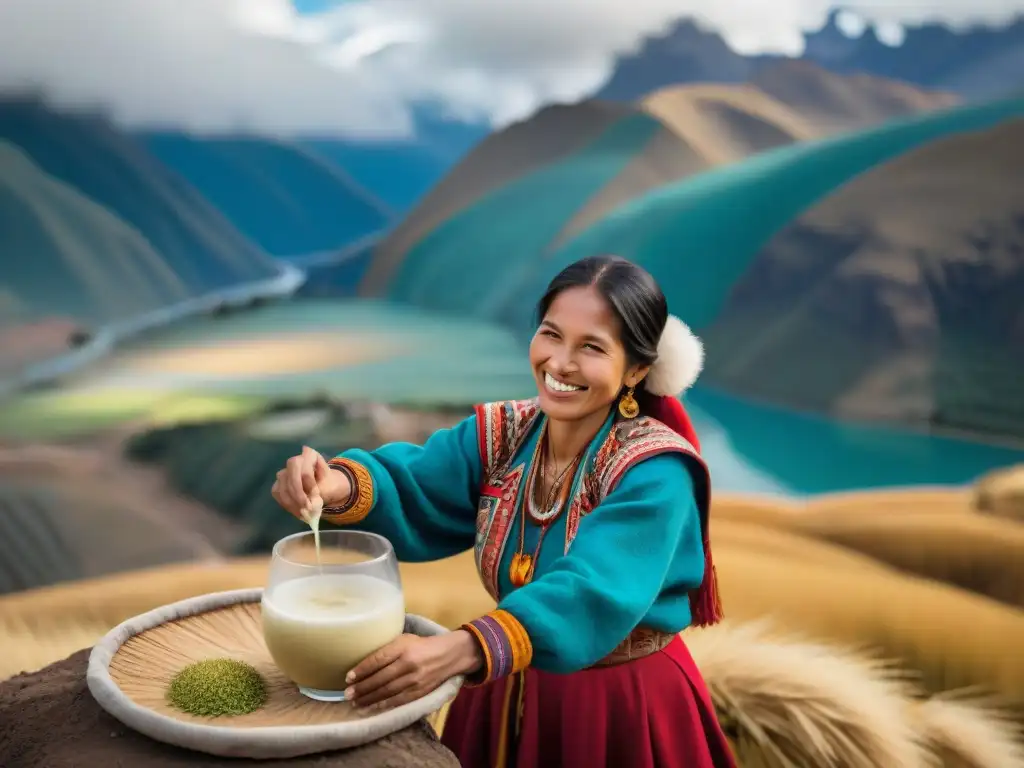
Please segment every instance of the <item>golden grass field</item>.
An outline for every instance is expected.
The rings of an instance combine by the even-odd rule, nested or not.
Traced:
[[[973,503],[976,508],[988,514],[995,516],[1024,522],[1024,466],[1016,466],[993,471],[978,480],[975,486],[973,497]]]
[[[124,368],[125,373],[217,375],[251,377],[266,376],[282,370],[305,372],[327,370],[393,356],[402,346],[394,339],[386,336],[374,337],[366,334],[306,333],[281,333],[248,340],[235,340],[228,344],[195,345],[187,349],[173,348],[152,350],[136,354]],[[325,355],[325,350],[334,353]]]
[[[886,765],[1013,768],[1024,765],[1024,756],[1014,744],[1014,729],[1024,721],[1024,523],[975,510],[971,492],[927,489],[919,491],[879,491],[826,496],[804,503],[726,496],[716,498],[712,527],[714,550],[728,622],[720,627],[685,634],[709,683],[744,766],[832,765],[870,768]],[[0,597],[0,678],[43,666],[87,646],[120,621],[157,606],[202,593],[263,584],[268,558],[261,556],[214,564],[169,566],[39,589]],[[451,628],[488,610],[494,605],[477,580],[471,552],[438,562],[401,565],[408,609]],[[987,697],[1015,721],[1012,726],[973,702],[950,697],[966,689]],[[835,760],[822,756],[838,749]]]

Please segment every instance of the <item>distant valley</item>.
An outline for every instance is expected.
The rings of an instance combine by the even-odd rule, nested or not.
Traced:
[[[173,130],[127,132],[97,112],[54,109],[35,95],[0,95],[0,330],[1,376],[81,344],[98,328],[200,296],[279,276],[285,259],[312,271],[299,297],[386,299],[526,330],[532,299],[561,263],[595,252],[615,252],[637,259],[654,271],[674,303],[709,339],[710,352],[707,383],[745,396],[862,418],[922,423],[968,430],[1024,432],[1010,406],[1018,373],[1004,358],[1021,340],[1010,294],[1020,285],[1019,216],[1008,186],[1019,171],[1001,148],[1019,140],[1020,103],[993,97],[1019,89],[1022,25],[954,32],[932,24],[908,30],[905,46],[889,49],[869,30],[857,40],[841,35],[835,15],[808,39],[801,59],[738,56],[717,36],[685,20],[622,59],[596,98],[548,107],[495,133],[419,110],[414,140],[369,142],[330,136],[199,135]],[[822,350],[848,344],[841,365],[821,366]]]

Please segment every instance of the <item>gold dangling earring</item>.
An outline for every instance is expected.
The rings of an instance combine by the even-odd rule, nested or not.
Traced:
[[[619,399],[618,409],[619,413],[626,419],[633,419],[639,414],[640,408],[634,396],[635,387],[630,387],[626,393]]]

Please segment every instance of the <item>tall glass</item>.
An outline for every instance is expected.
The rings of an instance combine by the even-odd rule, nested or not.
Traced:
[[[400,635],[404,630],[405,606],[396,557],[390,541],[376,534],[346,530],[325,530],[320,533],[321,542],[319,563],[312,531],[282,538],[273,549],[269,578],[262,602],[263,633],[268,650],[277,666],[308,697],[322,701],[344,701],[345,677],[359,662]]]

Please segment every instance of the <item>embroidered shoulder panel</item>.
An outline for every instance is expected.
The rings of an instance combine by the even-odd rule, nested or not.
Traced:
[[[616,420],[598,451],[592,465],[583,477],[577,493],[570,505],[566,521],[565,552],[568,553],[582,519],[601,503],[606,496],[611,493],[628,469],[641,460],[667,452],[681,453],[691,458],[695,467],[694,478],[697,497],[703,523],[709,503],[709,481],[706,467],[696,448],[676,432],[658,420],[648,417],[641,417],[630,420]]]
[[[511,463],[540,413],[537,397],[529,400],[503,401],[475,406],[478,424],[478,441],[483,470],[482,475],[485,483],[491,483],[506,474]]]
[[[679,452],[700,459],[699,453],[695,447],[679,434],[661,422],[650,417],[641,417],[630,420],[619,420],[614,424],[597,455],[594,468],[598,478],[598,491],[602,499],[612,491],[627,470],[638,461],[666,452]]]

